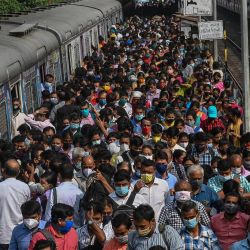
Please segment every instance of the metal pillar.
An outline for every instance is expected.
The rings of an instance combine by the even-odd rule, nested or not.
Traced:
[[[250,132],[250,92],[249,71],[249,57],[248,36],[248,13],[247,0],[241,0],[242,3],[241,8],[241,34],[242,52],[241,59],[242,57],[243,77],[243,85],[244,105],[245,119],[244,124],[245,132]]]
[[[215,38],[214,40],[214,60],[217,61],[218,61],[218,42]],[[216,21],[217,21],[217,0],[213,0],[213,20]]]

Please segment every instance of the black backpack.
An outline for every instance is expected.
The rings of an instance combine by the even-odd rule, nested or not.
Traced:
[[[45,228],[46,229],[39,229],[33,233],[33,235],[39,232],[44,236],[47,241],[49,241],[51,249],[54,250],[58,249],[57,248],[55,240],[53,235]]]

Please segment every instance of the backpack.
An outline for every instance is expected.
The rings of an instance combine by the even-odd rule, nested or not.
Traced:
[[[45,228],[46,229],[39,229],[35,232],[34,233],[35,235],[38,231],[39,232],[44,236],[47,241],[49,241],[51,249],[54,250],[58,249],[57,248],[55,240],[53,235]]]
[[[114,204],[115,208],[113,213],[113,217],[114,217],[119,214],[125,214],[123,213],[127,214],[132,220],[134,209],[136,208],[133,205],[134,199],[135,201],[136,192],[134,192],[132,191],[127,201],[124,205],[118,205],[115,201]]]

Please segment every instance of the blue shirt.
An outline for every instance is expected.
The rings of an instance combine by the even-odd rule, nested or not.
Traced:
[[[9,246],[9,250],[27,250],[29,247],[32,236],[32,235],[35,230],[31,230],[29,229],[22,223],[22,224],[17,225],[13,230],[10,243]],[[46,221],[42,221],[40,220],[38,228],[40,229],[44,229],[46,224]]]
[[[192,199],[200,202],[206,207],[212,207],[214,203],[218,200],[219,200],[219,198],[216,192],[211,188],[204,184],[202,184],[201,188],[199,193],[195,194],[192,198]]]
[[[247,239],[245,239],[234,243],[231,248],[231,250],[247,250],[247,249],[249,250],[250,248],[250,241],[249,243]]]
[[[173,189],[177,181],[177,178],[173,175],[169,173],[168,172],[168,176],[165,180],[167,181],[169,188],[169,189]],[[156,173],[156,177],[162,179],[162,177],[157,171]]]

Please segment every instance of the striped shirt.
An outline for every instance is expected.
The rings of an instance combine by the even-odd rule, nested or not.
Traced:
[[[180,236],[175,229],[170,226],[165,226],[165,231],[161,234],[158,230],[158,228],[156,228],[153,234],[149,237],[140,237],[137,232],[138,231],[134,231],[129,234],[128,246],[127,250],[147,250],[154,246],[161,246],[165,248],[163,249],[170,250],[184,250],[184,245],[182,240]],[[165,244],[164,238],[167,242]],[[163,236],[164,233],[164,237]]]

